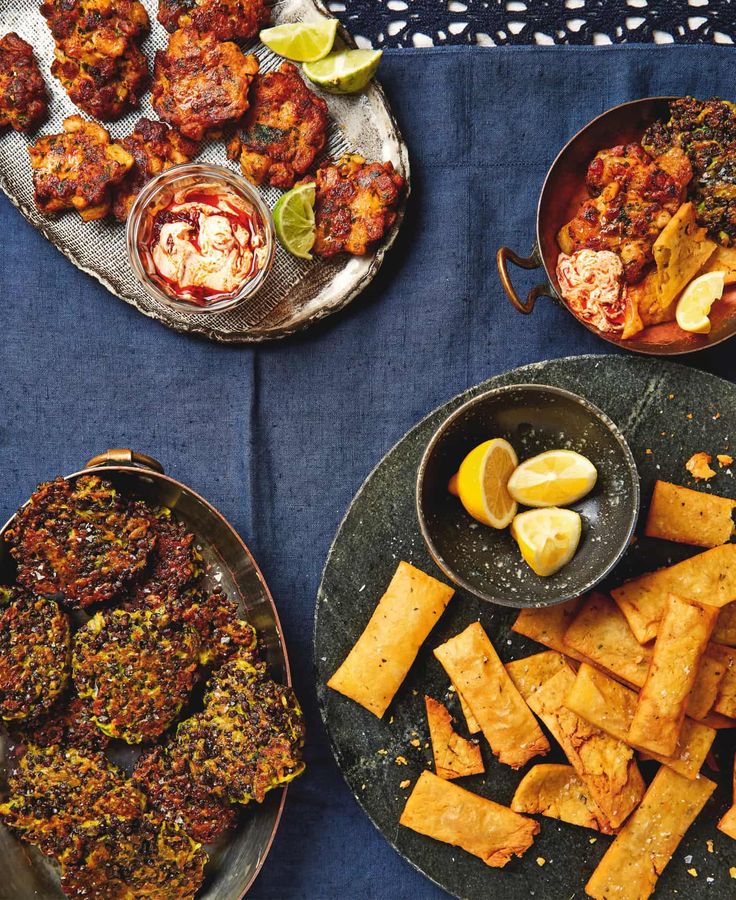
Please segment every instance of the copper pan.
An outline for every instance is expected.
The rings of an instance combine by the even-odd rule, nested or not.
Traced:
[[[220,585],[227,594],[238,603],[239,611],[258,629],[272,677],[284,683],[291,684],[289,664],[278,615],[271,594],[251,553],[232,527],[217,510],[190,488],[164,473],[163,467],[153,458],[124,449],[115,449],[95,457],[82,470],[65,477],[70,479],[93,472],[113,482],[122,494],[170,507],[187,528],[194,533],[211,573],[204,579]],[[198,893],[198,900],[242,900],[260,871],[271,846],[284,808],[286,787],[269,793],[263,804],[251,803],[240,811],[236,825],[216,844],[207,847],[210,857],[204,884]],[[35,848],[18,841],[4,826],[0,824],[0,857],[3,861],[3,877],[0,881],[0,900],[41,897],[45,900],[63,900],[57,868]],[[2,538],[13,521],[12,517],[0,531],[0,584],[11,583],[15,575],[14,563]],[[125,746],[114,750],[115,762],[130,770],[141,750]],[[4,740],[0,736],[0,749],[5,757]],[[5,777],[0,772],[0,795]]]
[[[520,313],[531,314],[537,299],[544,296],[557,300],[573,315],[560,296],[556,272],[556,264],[559,251],[556,236],[560,228],[572,218],[580,203],[586,197],[585,178],[588,165],[599,150],[623,143],[639,141],[644,131],[653,121],[669,119],[668,102],[676,98],[664,96],[645,98],[628,102],[608,110],[583,127],[565,146],[555,159],[546,176],[538,203],[536,227],[536,242],[528,256],[522,256],[506,246],[497,251],[497,264],[502,285],[512,304]],[[722,299],[714,305],[710,316],[712,327],[708,335],[685,334],[673,321],[650,327],[629,340],[599,330],[579,319],[588,330],[610,343],[631,351],[654,355],[675,355],[699,351],[724,341],[736,333],[736,287],[727,288]],[[520,297],[513,285],[508,267],[509,262],[525,269],[543,268],[547,281],[532,288],[525,298]]]

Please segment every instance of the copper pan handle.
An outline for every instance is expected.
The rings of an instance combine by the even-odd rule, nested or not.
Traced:
[[[535,302],[541,296],[555,297],[551,288],[547,283],[537,285],[530,290],[525,299],[520,298],[514,287],[508,269],[509,262],[527,270],[538,268],[543,264],[536,245],[528,257],[522,257],[508,247],[501,247],[497,253],[497,265],[501,282],[505,292],[516,309],[523,314],[530,314],[533,310]]]
[[[145,454],[138,453],[127,448],[112,448],[101,454],[95,456],[86,463],[85,468],[90,468],[110,466],[135,466],[150,469],[164,475],[164,468],[158,460]]]

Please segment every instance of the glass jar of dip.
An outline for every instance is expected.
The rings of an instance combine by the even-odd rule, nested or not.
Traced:
[[[275,252],[274,226],[270,211],[256,189],[243,178],[223,167],[200,163],[189,163],[171,168],[151,180],[140,192],[129,215],[127,227],[127,247],[132,267],[140,282],[152,297],[175,310],[193,313],[214,313],[232,309],[254,295],[267,279]]]

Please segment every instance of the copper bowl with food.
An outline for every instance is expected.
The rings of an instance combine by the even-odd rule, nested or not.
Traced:
[[[502,246],[496,256],[502,287],[517,310],[530,315],[538,298],[544,296],[559,300],[587,329],[610,343],[635,352],[659,355],[673,355],[697,351],[724,341],[736,332],[736,201],[730,199],[736,174],[736,154],[731,158],[731,135],[736,133],[736,105],[726,101],[663,96],[645,98],[621,104],[593,119],[566,144],[551,166],[544,181],[537,210],[536,243],[528,257]],[[547,280],[521,297],[513,286],[508,263],[527,269],[543,268]]]
[[[288,782],[302,771],[303,726],[298,703],[292,692],[289,664],[278,615],[271,594],[248,548],[223,516],[192,489],[166,474],[156,459],[119,448],[95,457],[79,472],[43,484],[0,531],[0,586],[0,612],[3,636],[0,657],[0,751],[4,764],[0,780],[0,852],[5,863],[0,898],[45,897],[123,895],[239,900],[246,895],[269,853],[283,810]],[[21,611],[30,620],[34,606],[54,611],[45,620],[64,624],[66,657],[58,653],[57,679],[43,681],[44,691],[8,690],[10,666],[35,687],[50,658],[48,642],[10,640]],[[267,779],[247,768],[247,741],[274,764]],[[173,670],[192,675],[179,696],[174,696]],[[248,722],[238,717],[238,704],[247,702],[253,711]],[[289,756],[289,769],[276,769]],[[287,733],[287,719],[298,727]]]

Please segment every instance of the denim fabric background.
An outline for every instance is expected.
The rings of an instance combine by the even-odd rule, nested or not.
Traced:
[[[387,53],[380,72],[412,153],[413,194],[401,236],[374,285],[345,312],[297,338],[256,349],[226,348],[177,335],[134,311],[76,269],[25,222],[7,200],[0,198],[0,230],[4,243],[0,289],[0,519],[9,516],[40,480],[77,469],[92,455],[111,446],[128,446],[152,455],[217,506],[245,538],[263,570],[279,607],[292,662],[296,689],[305,706],[309,726],[308,773],[291,787],[284,818],[270,857],[250,896],[254,898],[410,898],[441,894],[390,849],[359,810],[332,762],[316,709],[312,664],[312,620],[317,585],[331,539],[350,500],[369,471],[415,421],[461,390],[497,372],[540,359],[610,350],[557,305],[543,300],[530,318],[517,314],[500,291],[494,253],[502,242],[527,253],[533,239],[537,198],[545,172],[563,143],[590,119],[615,103],[652,94],[687,93],[734,98],[733,49],[703,46],[603,48],[536,48],[408,50]],[[728,377],[735,371],[733,342],[685,361]]]

